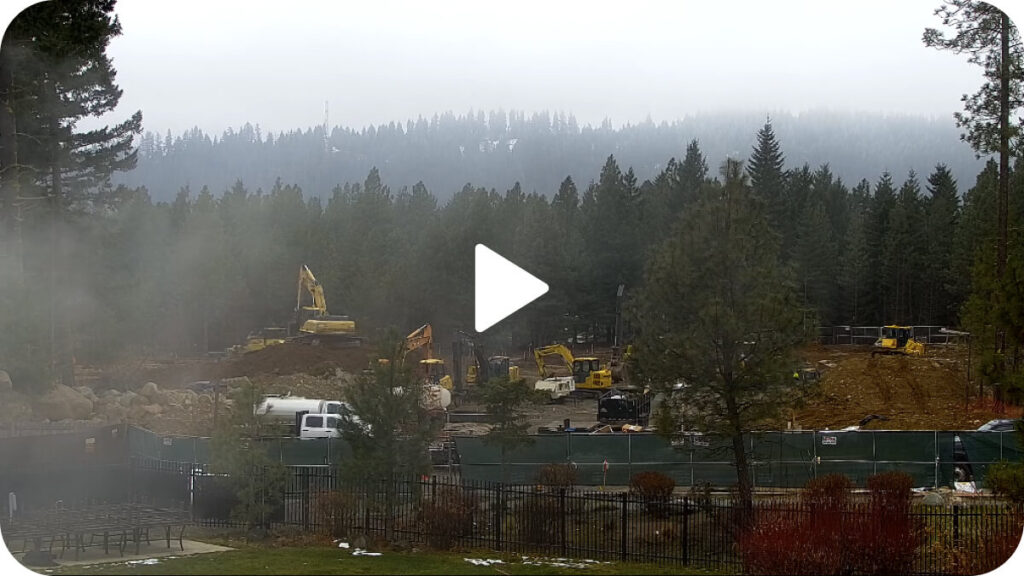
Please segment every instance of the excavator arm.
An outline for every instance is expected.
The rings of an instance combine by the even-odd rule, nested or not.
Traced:
[[[432,326],[428,323],[409,334],[406,338],[405,352],[407,353],[422,347],[426,346],[426,359],[433,359],[432,340]]]
[[[316,316],[328,316],[326,303],[322,286],[313,275],[308,266],[302,265],[299,270],[297,303],[296,310],[304,309],[314,311]],[[302,306],[302,299],[304,290],[311,295],[313,302],[313,306]]]
[[[541,378],[547,378],[551,376],[546,369],[544,358],[550,356],[557,355],[562,357],[565,364],[570,372],[573,370],[574,358],[570,350],[561,344],[557,344],[534,349],[534,353],[535,359]]]

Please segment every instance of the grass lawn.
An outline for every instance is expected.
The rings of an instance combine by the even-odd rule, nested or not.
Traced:
[[[470,575],[503,574],[715,574],[710,572],[676,566],[664,566],[628,563],[595,564],[582,568],[555,567],[550,565],[524,565],[521,556],[502,555],[486,551],[463,553],[408,552],[385,552],[380,557],[352,556],[351,551],[324,547],[304,547],[261,548],[251,547],[232,551],[202,554],[188,557],[159,559],[159,563],[151,565],[116,563],[69,567],[55,570],[53,574],[137,574],[141,575],[158,574],[434,574]],[[491,566],[476,566],[465,561],[464,558],[502,559],[505,563]]]

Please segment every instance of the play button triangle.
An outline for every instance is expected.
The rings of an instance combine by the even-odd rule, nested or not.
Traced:
[[[475,249],[475,331],[482,332],[547,292],[549,288],[547,284],[482,244],[476,244]]]

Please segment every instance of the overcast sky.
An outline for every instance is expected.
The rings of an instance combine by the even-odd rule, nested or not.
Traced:
[[[939,0],[771,1],[752,0],[591,2],[518,0],[514,2],[458,1],[414,1],[335,2],[311,0],[117,0],[124,34],[109,45],[123,93],[118,118],[142,108],[146,130],[180,132],[194,125],[213,133],[251,121],[272,132],[321,124],[328,100],[331,125],[363,126],[451,111],[508,109],[573,112],[581,123],[659,121],[710,111],[798,111],[816,109],[909,113],[946,117],[961,108],[960,96],[980,86],[980,69],[967,64],[964,57],[923,47],[922,29],[941,24],[933,14]],[[1024,12],[1020,0],[1003,5],[1013,18]],[[7,5],[1,15],[7,23],[15,12]]]

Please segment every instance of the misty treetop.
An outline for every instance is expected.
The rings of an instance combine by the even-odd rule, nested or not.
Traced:
[[[440,200],[447,200],[467,182],[487,188],[505,189],[517,180],[524,191],[552,195],[567,175],[582,187],[597,176],[607,157],[613,154],[624,168],[631,167],[639,181],[652,180],[666,168],[666,158],[679,155],[686,143],[698,138],[709,158],[743,157],[756,142],[756,130],[765,122],[763,113],[701,114],[670,123],[647,122],[615,128],[608,122],[599,126],[579,125],[571,114],[541,112],[528,115],[520,111],[449,113],[360,129],[321,126],[272,134],[250,124],[217,135],[195,128],[179,134],[146,132],[139,142],[139,165],[135,170],[117,176],[114,183],[134,187],[146,185],[155,201],[170,201],[181,186],[208,184],[216,194],[239,179],[254,188],[268,189],[277,178],[301,187],[305,194],[326,198],[336,183],[361,181],[374,165],[380,169],[386,183],[397,189],[423,181]],[[786,143],[786,161],[792,166],[829,164],[833,174],[850,182],[887,170],[928,172],[938,163],[946,164],[956,174],[975,174],[983,165],[957,137],[956,128],[946,119],[807,111],[799,115],[773,114],[774,131]]]

